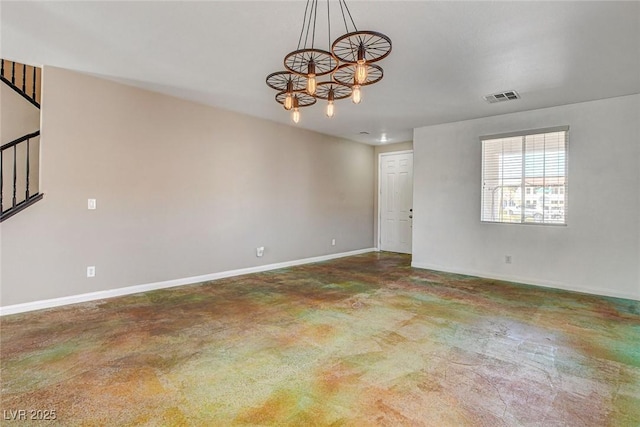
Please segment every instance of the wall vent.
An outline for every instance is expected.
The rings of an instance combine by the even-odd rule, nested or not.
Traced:
[[[482,97],[489,103],[493,103],[513,100],[520,99],[520,95],[515,91],[507,91],[499,93],[489,95]]]

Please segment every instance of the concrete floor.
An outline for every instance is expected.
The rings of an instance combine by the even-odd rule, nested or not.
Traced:
[[[640,426],[640,302],[586,295],[411,268],[409,256],[386,253],[373,253],[327,262],[0,318],[2,425],[53,425],[29,418],[44,417],[46,411],[55,411],[56,425],[194,425],[296,425],[555,426]],[[27,421],[15,421],[20,410],[25,410]]]

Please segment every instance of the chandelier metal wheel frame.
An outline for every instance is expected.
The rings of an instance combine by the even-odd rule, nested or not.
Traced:
[[[297,100],[298,104],[298,108],[307,107],[315,104],[317,101],[316,97],[310,96],[306,92],[302,91],[297,91],[299,92],[294,92],[293,97]],[[275,98],[277,102],[284,105],[285,100],[288,92],[283,91],[278,93],[277,93]]]
[[[300,115],[299,108],[307,107],[315,104],[317,101],[315,97],[310,95],[304,91],[298,91],[290,92],[285,91],[277,93],[275,98],[277,102],[283,105],[286,110],[292,110],[292,120],[296,123],[298,123],[300,119]]]
[[[352,94],[352,90],[350,86],[337,82],[333,81],[319,82],[315,97],[324,100],[328,100],[330,99],[337,100],[349,98]]]
[[[381,33],[373,31],[358,31],[343,35],[333,42],[331,50],[335,57],[344,62],[349,63],[356,63],[359,59],[359,53],[363,55],[364,59],[367,63],[374,62],[384,59],[390,54],[392,46],[390,38]]]
[[[287,71],[280,71],[272,73],[266,78],[266,82],[268,86],[276,90],[281,91],[287,91],[290,82],[292,86],[290,88],[291,91],[296,91],[303,90],[306,86],[306,80],[303,76]]]
[[[290,53],[285,57],[284,62],[285,68],[291,72],[303,76],[307,75],[309,64],[315,64],[315,76],[322,76],[333,72],[338,67],[338,61],[331,52],[317,49],[301,49]]]
[[[353,86],[356,72],[356,66],[353,64],[343,64],[337,68],[332,77],[334,81],[347,85]],[[374,84],[378,82],[383,78],[384,72],[382,68],[375,64],[366,64],[367,68],[367,75],[365,80],[358,85],[363,86]]]
[[[356,26],[345,0],[337,0],[346,33],[331,43],[331,23],[330,0],[326,1],[327,29],[330,51],[316,48],[315,43],[319,0],[307,0],[297,48],[285,56],[283,61],[286,71],[280,71],[269,74],[266,79],[267,86],[278,91],[275,97],[276,101],[284,106],[285,110],[292,110],[292,119],[297,124],[300,118],[299,108],[315,105],[317,99],[328,100],[326,114],[329,118],[334,116],[334,101],[351,97],[353,102],[357,104],[362,100],[361,87],[379,82],[384,76],[383,68],[376,64],[371,64],[387,57],[393,48],[389,37],[377,31],[359,31]],[[329,80],[320,82],[316,79],[327,76]]]

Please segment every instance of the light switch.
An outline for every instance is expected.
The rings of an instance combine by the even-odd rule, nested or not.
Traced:
[[[88,209],[91,210],[95,210],[97,208],[96,199],[88,199]]]

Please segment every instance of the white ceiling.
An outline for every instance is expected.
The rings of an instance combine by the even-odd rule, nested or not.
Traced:
[[[356,106],[347,100],[336,102],[336,117],[326,119],[322,102],[302,110],[300,127],[371,144],[379,144],[383,133],[390,142],[410,140],[416,127],[636,93],[640,93],[640,2],[438,2],[416,1],[348,1],[358,30],[377,30],[391,37],[394,51],[380,63],[386,73],[380,83],[364,88],[362,104]],[[4,2],[0,3],[1,34],[1,57],[35,65],[50,65],[107,77],[125,83],[222,108],[292,125],[289,114],[273,100],[276,92],[265,85],[266,75],[283,69],[283,57],[297,47],[306,1],[104,2]],[[320,1],[316,47],[328,49],[326,26],[326,2]],[[523,99],[497,104],[486,104],[482,96],[506,90],[517,90]],[[332,14],[332,39],[345,32],[338,15]],[[332,12],[338,12],[337,1],[331,1]]]

